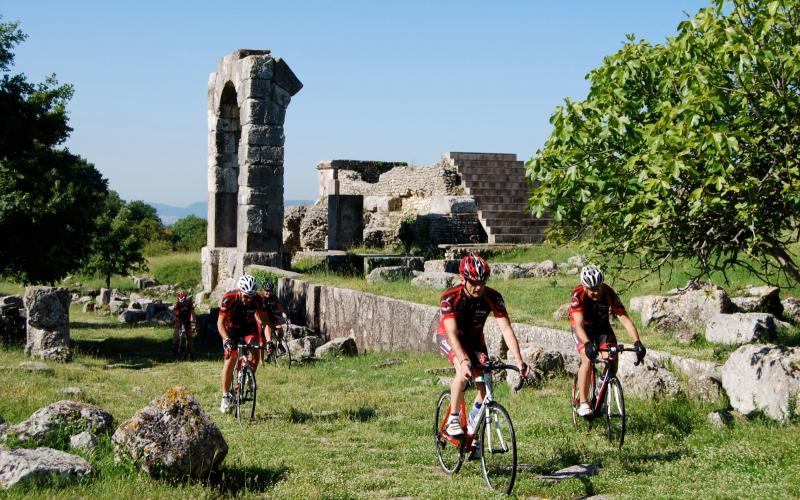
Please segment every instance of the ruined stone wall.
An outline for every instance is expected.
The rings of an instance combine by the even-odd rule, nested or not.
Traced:
[[[396,166],[380,174],[378,178],[365,176],[359,171],[340,168],[338,173],[339,187],[339,194],[360,194],[366,196],[386,196],[407,198],[412,197],[422,197],[427,198],[438,195],[455,195],[463,193],[456,168],[450,164],[442,162],[431,166],[416,167],[406,166]]]

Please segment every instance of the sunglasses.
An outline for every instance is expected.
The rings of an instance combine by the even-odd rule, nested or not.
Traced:
[[[468,283],[473,286],[485,286],[486,282],[486,280],[482,280],[478,281],[465,278],[467,283]]]

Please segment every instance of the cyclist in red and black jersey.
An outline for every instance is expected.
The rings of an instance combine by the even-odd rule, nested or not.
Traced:
[[[232,398],[229,392],[234,368],[237,360],[236,344],[241,340],[250,344],[263,345],[262,327],[267,321],[266,312],[258,295],[257,282],[253,276],[246,274],[237,281],[237,290],[226,293],[221,300],[217,327],[223,341],[224,359],[221,377],[222,383],[222,397],[220,408],[221,413],[227,413],[231,410]],[[255,362],[252,369],[256,369]]]
[[[273,284],[269,281],[265,281],[263,285],[263,291],[260,296],[264,308],[267,314],[267,322],[264,329],[265,340],[270,349],[272,348],[273,333],[276,328],[283,328],[290,323],[286,312],[280,300],[273,290]]]
[[[173,308],[174,318],[174,327],[172,347],[174,356],[178,356],[177,349],[179,341],[179,329],[183,327],[187,337],[187,346],[189,359],[193,359],[193,334],[196,329],[197,322],[192,299],[188,297],[187,292],[182,290],[176,294],[176,302]]]
[[[485,286],[490,274],[490,269],[486,261],[476,254],[470,253],[461,260],[459,268],[460,285],[444,292],[440,300],[440,308],[441,318],[436,336],[438,347],[456,369],[456,374],[451,385],[451,414],[447,432],[455,438],[464,434],[460,422],[459,410],[468,378],[482,374],[481,364],[488,356],[488,350],[484,339],[483,328],[489,313],[494,314],[506,344],[516,360],[522,377],[527,376],[527,365],[523,362],[518,341],[510,322],[503,298],[499,292]],[[485,395],[485,387],[483,383],[476,383],[478,391],[474,404],[478,409]]]
[[[580,356],[580,365],[577,382],[580,400],[578,411],[579,416],[587,416],[592,414],[592,409],[587,401],[591,367],[598,354],[598,348],[616,345],[617,341],[610,322],[612,314],[617,317],[634,341],[634,347],[639,362],[645,357],[646,350],[641,341],[637,329],[629,317],[619,297],[611,287],[603,283],[603,272],[596,266],[591,264],[581,268],[581,284],[573,289],[570,304],[569,320],[574,339]],[[617,370],[615,365],[612,370]]]

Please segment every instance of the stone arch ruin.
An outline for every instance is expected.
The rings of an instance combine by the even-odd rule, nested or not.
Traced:
[[[209,130],[208,153],[208,222],[207,245],[201,253],[204,289],[210,291],[223,284],[226,289],[248,264],[280,265],[282,261],[284,122],[286,110],[293,96],[302,88],[302,84],[282,58],[271,55],[269,50],[254,50],[240,49],[220,60],[216,72],[210,75],[208,86],[208,126]]]

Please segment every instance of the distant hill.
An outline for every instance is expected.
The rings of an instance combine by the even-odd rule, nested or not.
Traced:
[[[189,215],[193,215],[205,219],[207,218],[208,206],[207,202],[197,202],[185,207],[178,207],[159,203],[147,202],[156,209],[159,216],[164,224],[169,225],[174,224],[176,221]],[[285,199],[284,204],[285,206],[313,204],[314,200]]]

